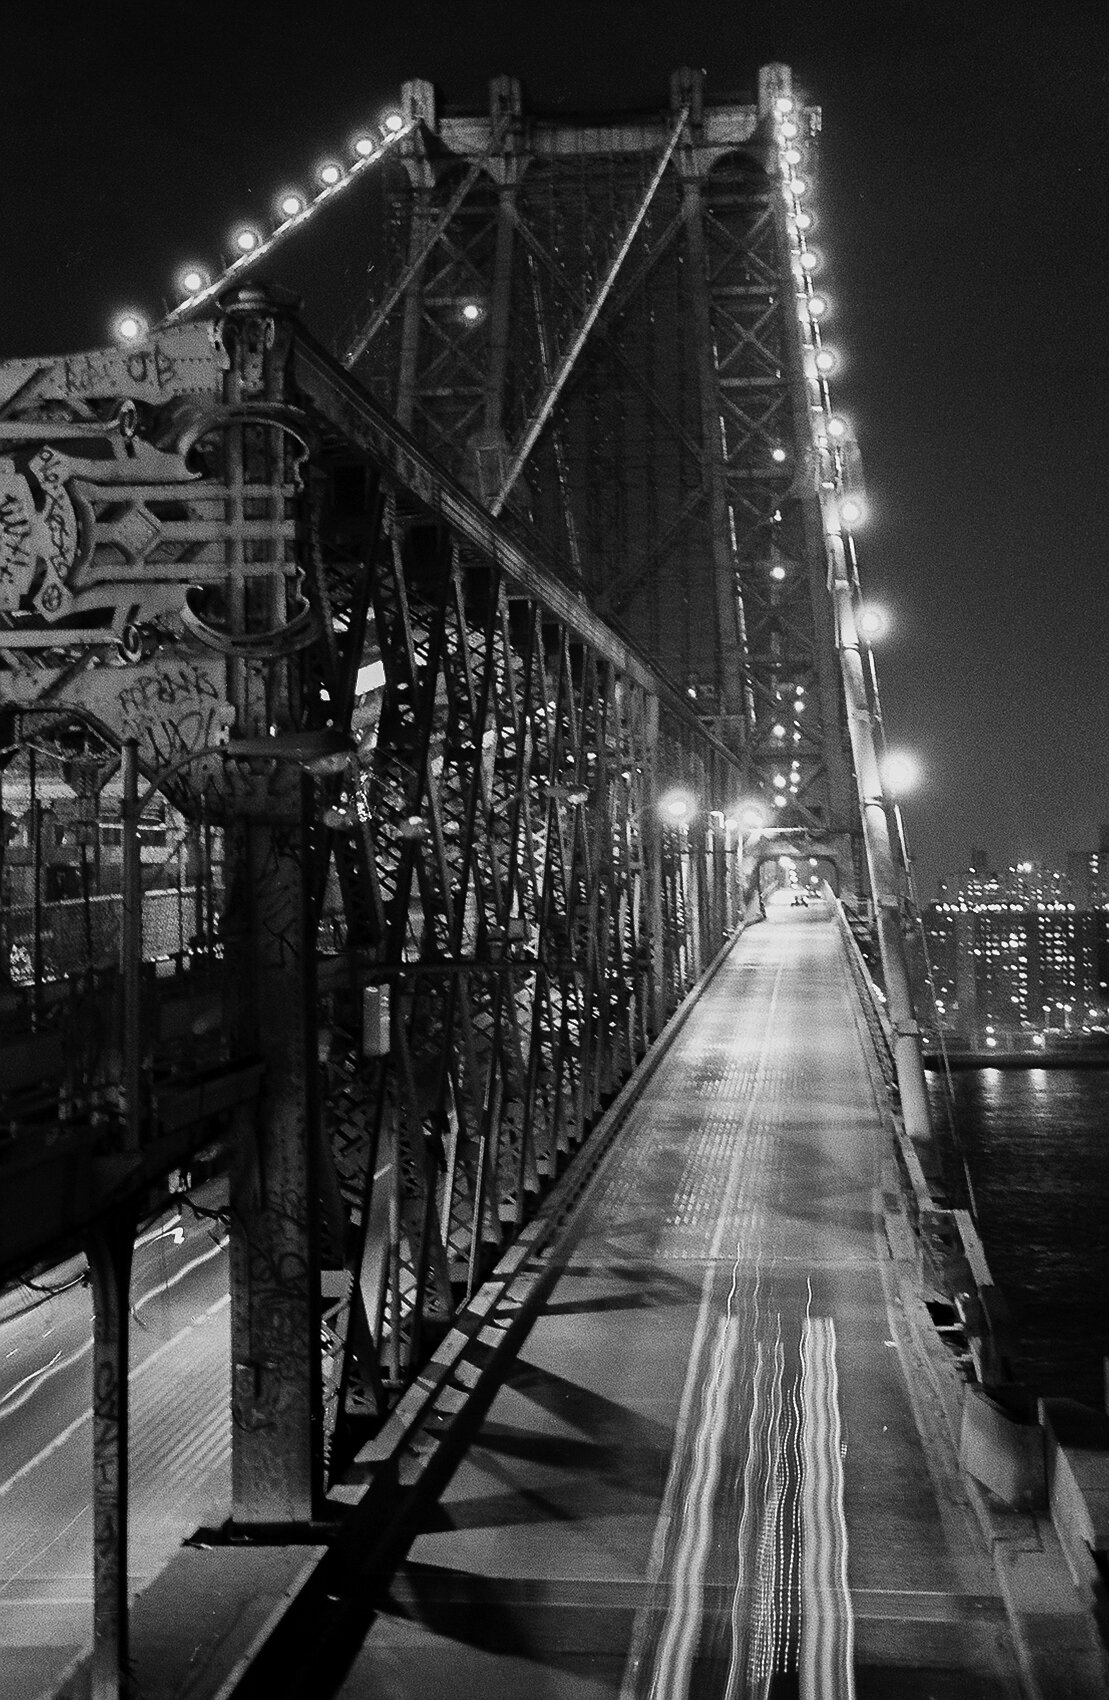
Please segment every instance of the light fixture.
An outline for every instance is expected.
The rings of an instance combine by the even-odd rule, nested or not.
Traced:
[[[205,289],[210,281],[208,273],[197,265],[189,265],[182,270],[178,277],[178,284],[182,293],[188,296],[196,295]]]
[[[467,323],[474,324],[482,317],[482,310],[479,304],[473,301],[467,301],[462,308],[462,317]]]
[[[787,453],[785,449],[779,445],[774,447],[771,451],[771,458],[775,463],[782,464],[787,458]]]
[[[149,333],[149,325],[144,316],[133,310],[127,310],[117,316],[113,327],[116,338],[125,344],[130,344],[143,340]]]
[[[790,114],[794,109],[794,102],[789,96],[780,96],[776,98],[774,103],[775,111],[779,116],[784,116]]]
[[[806,250],[799,256],[799,264],[803,271],[810,273],[816,272],[820,265],[820,256],[813,250]]]
[[[800,232],[808,232],[813,226],[814,221],[811,213],[800,209],[794,216],[793,221],[796,229]]]
[[[261,239],[257,231],[249,227],[242,227],[235,232],[232,239],[234,247],[243,255],[249,254],[261,245]]]
[[[825,423],[825,431],[828,437],[835,441],[842,441],[848,436],[848,428],[845,420],[839,416],[833,415],[828,417]]]
[[[680,788],[672,788],[663,794],[659,801],[658,808],[663,819],[674,825],[686,825],[695,813],[695,801],[688,792]]]
[[[815,355],[814,362],[817,371],[822,375],[829,375],[837,368],[837,355],[829,348],[820,348]]]
[[[394,135],[404,128],[404,121],[399,113],[391,112],[382,119],[382,129],[390,135]]]
[[[280,199],[278,206],[279,213],[283,219],[288,220],[296,217],[305,209],[305,203],[302,197],[294,192],[289,192]]]
[[[323,164],[317,172],[319,182],[326,188],[331,188],[341,182],[343,174],[341,167],[335,163],[330,161]]]
[[[795,147],[790,147],[785,150],[783,154],[783,158],[786,163],[791,166],[799,166],[802,162],[803,156],[801,150]]]
[[[920,778],[919,764],[914,756],[907,751],[891,750],[886,755],[881,764],[881,770],[883,781],[888,791],[896,797],[912,790],[919,784]]]
[[[807,310],[810,318],[816,320],[823,318],[828,312],[829,304],[826,297],[814,294],[807,302]]]
[[[360,158],[365,159],[370,157],[376,152],[376,144],[373,138],[367,135],[360,135],[353,141],[353,151]]]
[[[884,636],[889,626],[889,617],[885,610],[877,605],[869,603],[860,607],[856,620],[858,631],[869,641],[874,641]]]
[[[864,510],[862,505],[855,497],[847,497],[840,504],[839,510],[841,523],[851,529],[861,523],[864,517]]]

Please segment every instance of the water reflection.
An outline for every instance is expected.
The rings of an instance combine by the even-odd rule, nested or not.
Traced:
[[[1008,1297],[1020,1335],[1021,1373],[1039,1392],[1068,1395],[1100,1407],[1104,1399],[1102,1360],[1109,1352],[1109,1321],[1100,1297],[1109,1287],[1109,1071],[1097,1069],[957,1070],[952,1077],[955,1117],[975,1191],[981,1229],[993,1275]],[[944,1123],[943,1082],[937,1077],[930,1082],[938,1122]]]

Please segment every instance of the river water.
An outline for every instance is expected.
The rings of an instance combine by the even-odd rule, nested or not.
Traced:
[[[1070,1396],[1101,1408],[1105,1401],[1103,1359],[1109,1355],[1109,1069],[970,1069],[952,1072],[955,1117],[976,1196],[980,1231],[994,1278],[1008,1301],[1018,1333],[1020,1377],[1037,1393]],[[942,1076],[928,1076],[938,1119],[942,1126]]]

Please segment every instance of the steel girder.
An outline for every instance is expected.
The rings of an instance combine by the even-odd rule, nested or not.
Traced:
[[[236,1514],[247,1522],[306,1515],[357,1418],[377,1415],[411,1376],[736,923],[739,881],[726,813],[740,795],[740,769],[671,686],[556,573],[467,493],[261,290],[228,296],[217,321],[158,334],[140,358],[100,354],[0,368],[0,439],[9,454],[0,650],[6,704],[30,707],[13,725],[88,717],[111,749],[130,744],[144,772],[189,818],[215,820],[223,831],[227,896],[216,959],[225,965],[226,1042],[264,1062],[260,1106],[237,1109],[233,1162]],[[55,467],[53,499],[69,529],[38,526],[41,473]],[[74,436],[90,438],[87,459],[60,459]]]
[[[394,166],[397,301],[351,349],[359,370],[427,446],[485,502],[492,505],[540,417],[547,420],[506,503],[509,528],[572,561],[593,607],[629,630],[744,762],[753,791],[787,799],[773,821],[830,837],[859,831],[830,610],[795,282],[766,113],[756,107],[706,103],[699,74],[677,73],[669,113],[643,122],[550,120],[525,113],[518,84],[498,78],[488,116],[438,117],[431,102]],[[656,187],[652,182],[683,112],[679,144]],[[800,113],[807,142],[814,141],[820,115]],[[595,320],[589,315],[605,282],[610,286]]]

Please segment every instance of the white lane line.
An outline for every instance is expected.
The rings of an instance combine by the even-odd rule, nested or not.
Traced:
[[[801,1346],[801,1389],[805,1428],[805,1470],[802,1483],[802,1616],[799,1678],[801,1700],[854,1700],[854,1618],[847,1582],[847,1531],[844,1507],[844,1481],[835,1348],[835,1324],[831,1317],[805,1317]]]
[[[135,1241],[135,1251],[141,1249],[148,1245],[169,1235],[175,1234],[175,1243],[181,1244],[181,1240],[176,1238],[175,1232],[180,1226],[182,1219],[179,1211],[169,1221],[161,1222]]]
[[[37,1561],[61,1541],[89,1512],[92,1507],[88,1504],[84,1504],[63,1527],[54,1533],[48,1541],[38,1547],[23,1564],[0,1584],[0,1595],[4,1592]]]
[[[48,1363],[39,1367],[27,1375],[0,1397],[0,1404],[12,1399],[25,1387],[47,1374],[57,1364],[63,1355],[60,1348]]]
[[[0,1485],[0,1497],[8,1493],[10,1489],[61,1448],[85,1424],[91,1421],[92,1411],[90,1406]],[[195,1319],[162,1345],[130,1373],[129,1380],[132,1384],[156,1362],[173,1349],[202,1322],[230,1304],[230,1295],[223,1295]]]
[[[91,1351],[93,1340],[91,1336],[68,1357],[62,1358],[60,1354],[41,1370],[35,1372],[0,1398],[0,1422],[23,1407],[46,1382],[70,1367]],[[130,1308],[132,1316],[156,1297],[162,1295],[196,1269],[221,1253],[228,1244],[227,1238],[217,1242],[214,1247],[188,1262],[171,1276],[141,1296]],[[20,1397],[16,1397],[21,1388],[25,1389]]]

